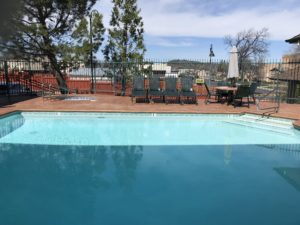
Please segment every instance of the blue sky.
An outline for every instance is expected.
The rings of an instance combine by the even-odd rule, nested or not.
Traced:
[[[274,59],[279,59],[284,55],[291,51],[292,46],[283,41],[300,33],[298,22],[299,24],[300,7],[299,0],[250,0],[246,1],[238,0],[138,0],[138,4],[140,8],[144,23],[145,32],[146,58],[159,60],[168,59],[207,59],[208,57],[210,44],[213,44],[214,51],[217,59],[226,59],[228,56],[228,50],[224,44],[223,40],[225,35],[234,35],[238,32],[252,28],[256,30],[259,30],[265,27],[269,29],[270,34],[269,41],[269,53],[267,58]],[[111,0],[102,0],[97,3],[95,8],[99,10],[104,16],[104,20],[106,27],[108,26],[112,7]]]

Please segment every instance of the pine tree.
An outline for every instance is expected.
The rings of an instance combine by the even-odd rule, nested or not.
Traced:
[[[74,29],[75,24],[88,14],[92,7],[96,2],[96,0],[22,0],[21,2],[22,6],[18,12],[16,12],[11,23],[11,30],[13,31],[13,35],[1,39],[1,46],[20,57],[29,56],[29,58],[45,58],[49,60],[52,69],[54,73],[58,84],[61,89],[61,92],[65,92],[67,85],[61,70],[61,67],[58,61],[65,49],[61,48],[62,45],[68,46],[68,44],[72,43],[71,35]]]
[[[125,95],[126,85],[126,79],[132,75],[132,71],[137,69],[137,64],[143,61],[145,51],[146,51],[144,44],[144,36],[143,38],[144,31],[142,18],[140,15],[140,10],[137,5],[137,0],[112,0],[113,4],[112,14],[111,18],[110,23],[111,28],[108,30],[109,34],[108,38],[108,42],[103,52],[106,60],[111,62],[118,63],[119,67],[119,72],[121,76],[122,84],[122,91],[121,95]]]
[[[104,50],[105,59],[109,61],[126,63],[132,61],[136,61],[143,60],[144,54],[146,50],[144,45],[144,41],[143,34],[144,33],[142,17],[140,15],[140,10],[137,5],[137,0],[112,0],[113,4],[112,16],[111,17],[109,33],[108,42]]]
[[[90,27],[90,25],[86,18],[83,18],[76,27],[72,35],[72,37],[75,41],[74,46],[74,59],[78,61],[83,61],[87,63],[90,63],[91,59],[91,49],[94,54],[97,53],[104,39],[103,37],[105,30],[103,23],[103,15],[98,12],[92,13],[92,17],[90,22],[92,22],[92,27]],[[92,47],[90,42],[90,38],[92,38]],[[93,55],[94,60],[95,59],[95,55]]]

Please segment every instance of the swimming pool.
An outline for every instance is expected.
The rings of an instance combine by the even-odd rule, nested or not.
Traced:
[[[193,115],[164,114],[76,113],[18,113],[0,119],[0,225],[67,224],[146,224],[210,224],[215,225],[226,224],[279,224],[299,224],[300,180],[300,132],[292,128],[292,120],[265,119],[252,115]]]

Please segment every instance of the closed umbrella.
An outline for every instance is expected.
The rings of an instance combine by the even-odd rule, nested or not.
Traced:
[[[235,78],[239,77],[238,60],[238,52],[236,46],[233,46],[230,52],[229,65],[228,73],[227,77],[230,78]]]

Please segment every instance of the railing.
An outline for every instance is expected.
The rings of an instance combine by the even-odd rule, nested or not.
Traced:
[[[261,111],[265,111],[263,113],[263,116],[268,114],[269,115],[272,113],[278,113],[280,108],[280,100],[281,102],[280,95],[280,91],[279,80],[280,70],[275,70],[274,68],[274,70],[276,73],[276,80],[275,85],[272,89],[267,91],[263,91],[263,89],[260,90],[260,94],[258,97],[257,95],[255,101],[257,109],[257,110]],[[264,102],[262,101],[267,101],[272,104],[270,106],[270,104],[266,106],[262,104]]]
[[[145,60],[141,62],[128,62],[124,63],[99,61],[94,63],[93,68],[93,78],[92,80],[90,64],[78,63],[72,63],[62,69],[68,88],[75,90],[79,93],[103,93],[118,94],[125,90],[125,94],[129,94],[133,76],[137,75],[144,75],[146,79],[150,76],[158,76],[162,78],[169,76],[176,76],[189,75],[197,78],[219,82],[225,81],[227,77],[228,65],[228,60],[190,60],[171,60],[167,61],[149,60]],[[261,110],[265,109],[263,102],[268,101],[274,103],[273,108],[276,112],[280,101],[285,101],[289,103],[295,103],[300,102],[300,84],[296,82],[300,80],[300,63],[295,61],[265,61],[263,62],[245,62],[240,65],[240,77],[248,81],[255,80],[263,83],[264,91],[259,100],[258,109]],[[0,94],[7,95],[30,94],[41,93],[42,90],[46,91],[55,87],[55,91],[59,90],[56,80],[50,69],[49,63],[43,62],[15,60],[5,61],[0,61]],[[270,92],[275,88],[274,84],[275,80],[272,77],[273,69],[281,67],[282,72],[279,79],[280,99],[276,97],[276,91]]]
[[[265,149],[273,151],[286,152],[291,153],[298,156],[300,160],[300,145],[298,144],[282,144],[278,145],[272,144],[261,144],[263,145],[258,145]]]

